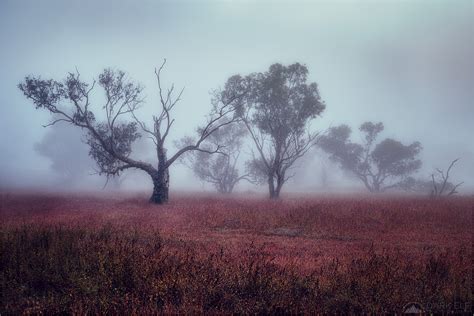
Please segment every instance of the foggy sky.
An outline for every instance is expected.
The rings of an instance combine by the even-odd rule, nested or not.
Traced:
[[[172,114],[177,119],[168,144],[170,154],[175,151],[172,140],[193,133],[195,127],[204,121],[210,105],[210,91],[223,85],[229,76],[266,70],[274,62],[288,63],[299,62],[308,65],[310,81],[318,82],[321,95],[327,106],[321,118],[315,120],[314,127],[321,130],[344,123],[355,129],[363,122],[369,120],[384,122],[386,129],[381,137],[392,137],[406,143],[420,141],[424,148],[421,157],[424,163],[419,175],[429,175],[435,167],[446,168],[451,160],[462,157],[453,174],[453,180],[465,181],[464,191],[474,186],[474,143],[472,139],[474,116],[474,41],[473,37],[474,13],[472,0],[439,1],[219,1],[99,1],[37,1],[1,0],[0,5],[0,145],[0,187],[41,187],[56,184],[49,159],[35,150],[35,144],[40,143],[48,132],[42,125],[48,123],[50,116],[46,112],[35,110],[33,104],[25,98],[16,86],[25,76],[31,74],[60,80],[77,67],[83,79],[91,82],[106,66],[122,69],[144,85],[147,104],[138,114],[143,119],[149,118],[159,108],[153,70],[166,57],[168,61],[163,74],[163,82],[186,88],[182,99]],[[182,166],[174,165],[172,169],[171,189],[201,189],[201,183],[191,179],[192,173]],[[314,153],[309,159],[305,175],[320,172],[320,163]],[[297,188],[316,188],[312,176],[298,177]],[[102,183],[95,181],[89,182],[90,188],[100,188]],[[145,144],[139,144],[141,155],[147,156]],[[139,186],[142,181],[136,180],[133,184]]]

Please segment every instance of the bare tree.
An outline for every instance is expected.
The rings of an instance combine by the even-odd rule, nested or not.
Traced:
[[[365,122],[360,126],[360,130],[364,133],[365,141],[362,145],[350,141],[351,130],[349,126],[343,125],[331,128],[327,134],[320,137],[319,146],[326,152],[330,154],[330,158],[341,166],[341,168],[354,174],[358,179],[362,181],[367,189],[372,192],[381,192],[391,188],[400,187],[400,182],[421,167],[421,162],[417,157],[422,148],[420,142],[415,142],[409,145],[404,145],[398,141],[388,138],[375,145],[375,140],[384,127],[382,123]],[[391,183],[386,184],[387,180]]]
[[[184,163],[193,170],[194,174],[202,181],[210,183],[221,193],[231,193],[236,185],[243,180],[250,181],[249,174],[240,174],[238,166],[239,159],[241,156],[241,149],[243,145],[243,140],[246,133],[245,127],[239,124],[231,124],[220,129],[207,138],[205,146],[211,148],[219,144],[223,146],[221,150],[224,154],[213,155],[200,151],[196,151],[190,152],[184,160]]]
[[[457,189],[465,182],[459,182],[461,183],[454,184],[448,181],[450,174],[450,172],[454,165],[458,162],[460,158],[457,158],[451,162],[446,172],[436,167],[437,175],[433,174],[431,175],[432,183],[432,187],[431,196],[433,197],[450,196],[454,195],[458,193]]]
[[[160,104],[158,115],[153,117],[153,127],[150,128],[136,116],[136,111],[143,102],[141,86],[129,80],[123,71],[115,71],[107,68],[99,75],[98,82],[105,94],[105,100],[102,108],[104,112],[105,120],[98,121],[92,109],[91,94],[97,84],[95,80],[91,84],[81,81],[79,72],[69,73],[63,83],[52,79],[44,80],[39,77],[28,76],[18,86],[27,98],[32,100],[36,107],[47,110],[54,115],[55,119],[45,126],[50,126],[60,122],[65,122],[86,130],[90,156],[96,161],[100,173],[109,176],[114,176],[129,168],[140,169],[150,175],[154,186],[150,201],[154,203],[163,203],[168,201],[169,183],[169,168],[180,156],[186,152],[195,150],[210,153],[219,153],[222,147],[218,144],[213,148],[200,147],[206,139],[220,128],[238,120],[235,111],[236,102],[242,95],[228,95],[225,100],[213,98],[212,108],[205,124],[197,130],[197,135],[194,142],[180,148],[168,159],[165,143],[174,122],[171,116],[171,111],[180,100],[183,90],[175,92],[174,84],[166,90],[162,87],[160,76],[166,60],[155,72],[159,92]],[[132,158],[132,145],[143,133],[153,140],[158,161],[156,167],[151,163]]]
[[[241,101],[239,112],[258,153],[253,153],[253,159],[247,165],[250,173],[256,181],[268,184],[270,198],[278,198],[283,185],[292,175],[290,171],[296,161],[304,155],[315,142],[318,134],[311,130],[310,122],[323,112],[325,105],[320,97],[317,83],[307,83],[308,68],[302,64],[296,63],[288,66],[277,64],[271,65],[268,71],[263,73],[254,73],[244,77],[237,75],[229,78],[225,91],[227,95],[232,95],[241,91],[249,91]]]

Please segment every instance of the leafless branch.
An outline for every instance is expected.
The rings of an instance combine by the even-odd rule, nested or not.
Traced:
[[[433,174],[431,175],[433,188],[432,195],[434,197],[439,197],[443,196],[444,193],[448,186],[452,186],[451,190],[447,193],[446,192],[445,196],[450,196],[455,194],[458,193],[457,190],[464,182],[461,182],[455,185],[448,182],[451,170],[455,164],[459,161],[460,157],[451,162],[446,172],[438,168],[434,169],[438,172],[440,180],[440,186],[438,189],[438,183],[435,179],[435,175]]]

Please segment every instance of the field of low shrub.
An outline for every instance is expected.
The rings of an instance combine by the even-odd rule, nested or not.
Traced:
[[[257,198],[223,198],[211,196],[176,196],[168,205],[160,206],[147,204],[143,197],[97,197],[85,195],[4,194],[0,206],[0,314],[77,313],[143,314],[160,313],[289,313],[322,314],[399,313],[412,302],[430,312],[472,312],[472,221],[474,201],[471,197],[434,201],[420,198],[314,197],[290,197],[281,201],[269,201]]]

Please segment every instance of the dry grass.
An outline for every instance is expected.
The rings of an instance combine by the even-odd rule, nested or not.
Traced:
[[[164,206],[150,205],[144,196],[127,197],[111,196],[104,198],[91,195],[5,194],[1,195],[0,256],[0,314],[35,313],[117,313],[136,314],[188,312],[211,313],[369,313],[401,312],[406,303],[417,302],[432,312],[467,311],[472,310],[472,219],[474,208],[474,198],[460,198],[441,200],[394,197],[290,197],[279,202],[241,196],[226,199],[215,196],[174,196],[172,201]]]

